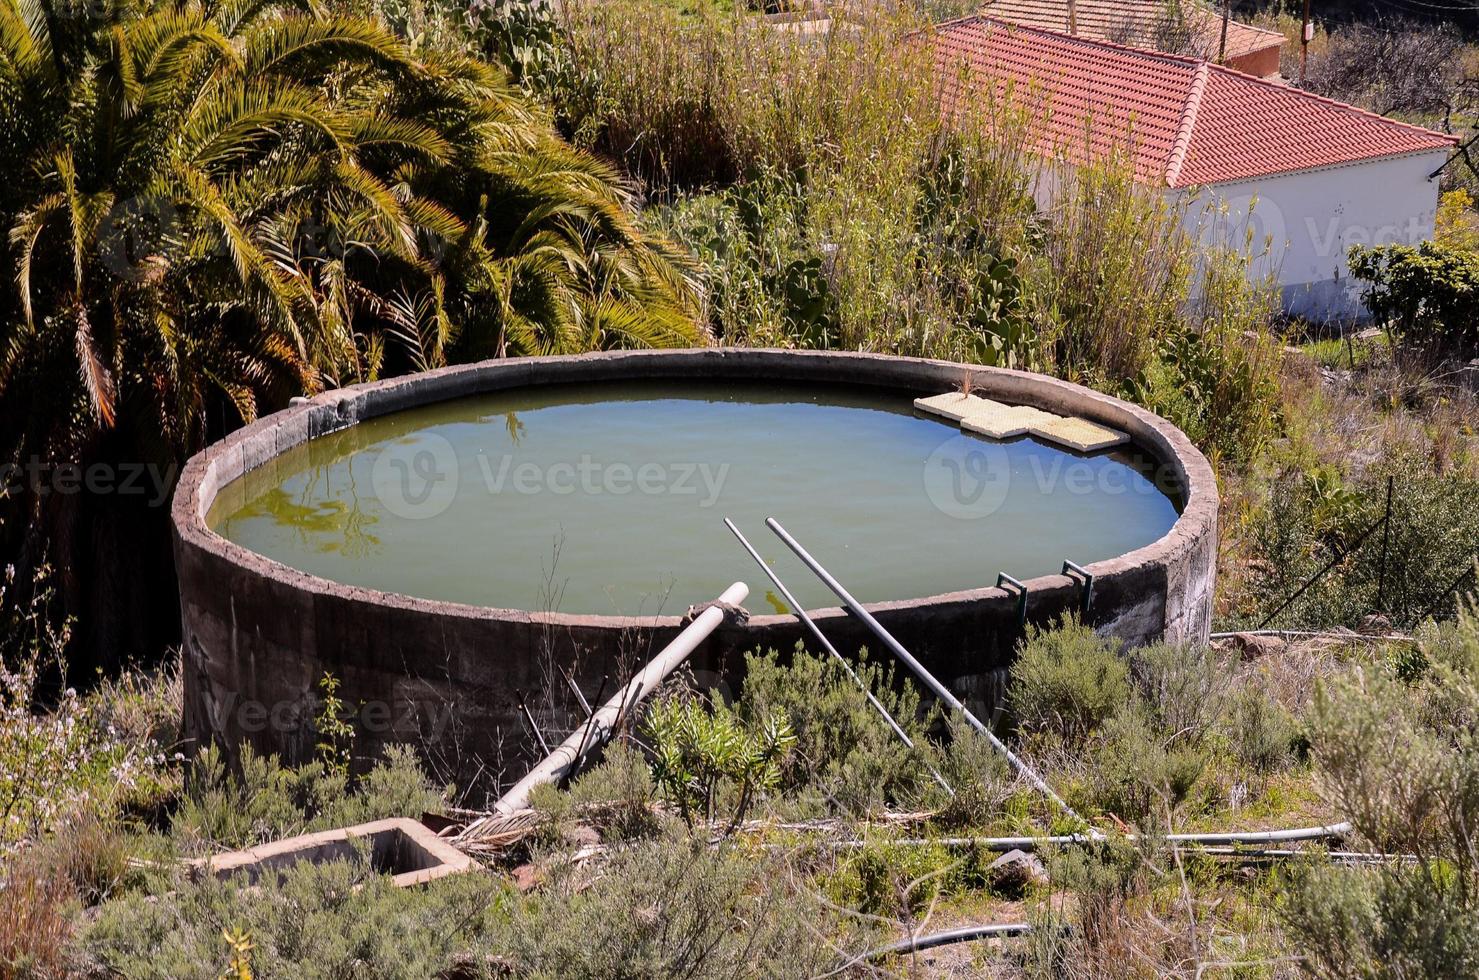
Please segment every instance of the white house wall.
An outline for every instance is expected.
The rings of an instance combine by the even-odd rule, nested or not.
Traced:
[[[1365,162],[1170,193],[1174,201],[1185,206],[1185,226],[1207,243],[1221,242],[1249,249],[1257,258],[1250,274],[1260,277],[1271,273],[1282,288],[1285,312],[1314,320],[1362,318],[1366,315],[1348,271],[1347,252],[1352,245],[1422,242],[1432,236],[1439,189],[1437,180],[1427,178],[1446,160],[1447,151],[1440,151]]]

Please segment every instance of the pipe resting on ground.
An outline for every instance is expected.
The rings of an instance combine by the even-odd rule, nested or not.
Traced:
[[[1229,846],[1308,841],[1343,837],[1351,832],[1352,826],[1347,821],[1330,825],[1263,831],[1242,831],[1207,833],[1176,833],[1165,835],[1163,839],[1170,843],[1200,846]],[[1070,845],[1087,841],[1086,835],[1058,835],[1045,837],[990,837],[912,838],[892,840],[891,844],[910,846],[974,847],[1003,852],[1012,850],[1033,851],[1045,847]],[[839,849],[860,848],[867,843],[863,840],[832,841],[832,846]],[[1142,835],[1129,834],[1124,839],[1135,841]]]

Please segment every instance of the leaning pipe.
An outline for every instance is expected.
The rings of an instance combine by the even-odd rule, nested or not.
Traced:
[[[718,597],[718,602],[702,612],[622,688],[591,714],[589,718],[511,788],[493,805],[491,817],[506,816],[528,808],[530,794],[536,786],[561,780],[580,763],[584,755],[605,742],[613,731],[619,718],[652,691],[689,657],[724,619],[723,605],[738,606],[748,595],[748,586],[742,582],[735,582]]]
[[[915,748],[915,743],[852,668],[848,662],[829,640],[795,597],[738,528],[732,520],[726,517],[723,522],[774,585],[795,616],[806,626],[818,642],[864,694],[869,703],[887,724],[902,743],[911,750]],[[939,771],[926,763],[936,783],[950,796],[955,796],[953,788]]]
[[[1088,835],[1096,839],[1104,835],[1091,826],[1026,763],[1013,752],[951,692],[937,679],[894,637],[772,516],[765,523],[843,603],[846,609],[873,632],[905,666],[945,704],[956,711],[1004,757],[1011,767],[1073,819],[1086,826]]]

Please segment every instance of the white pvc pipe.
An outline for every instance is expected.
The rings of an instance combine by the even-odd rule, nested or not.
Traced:
[[[535,786],[558,781],[572,769],[584,753],[603,743],[614,729],[619,717],[658,687],[722,623],[725,614],[723,608],[716,604],[704,610],[622,688],[601,706],[542,761],[532,769],[494,804],[492,816],[505,816],[527,808],[530,794]],[[744,601],[750,591],[744,582],[735,582],[719,596],[718,603],[734,606]],[[466,834],[483,821],[467,827]]]
[[[1303,842],[1342,837],[1352,833],[1352,825],[1346,821],[1328,825],[1261,831],[1245,831],[1198,833],[1172,833],[1160,838],[1170,843],[1198,846],[1251,846],[1280,842]],[[1046,847],[1075,845],[1082,842],[1084,837],[1076,835],[1057,835],[1044,837],[969,837],[898,839],[889,841],[890,845],[916,846],[973,847],[995,851],[1021,850],[1032,851]],[[835,841],[831,846],[840,849],[862,848],[867,843],[862,840]],[[1124,840],[1135,841],[1140,835],[1126,834]]]

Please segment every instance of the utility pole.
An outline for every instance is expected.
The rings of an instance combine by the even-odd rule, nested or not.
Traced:
[[[1313,26],[1311,20],[1311,0],[1304,0],[1303,7],[1303,22],[1301,40],[1301,52],[1300,85],[1304,86],[1307,79],[1308,51],[1313,34]]]
[[[1077,36],[1076,5],[1075,0],[1067,0],[1068,28],[1069,35]]]
[[[1217,60],[1218,64],[1224,64],[1228,33],[1232,0],[1224,0],[1218,58]]]

